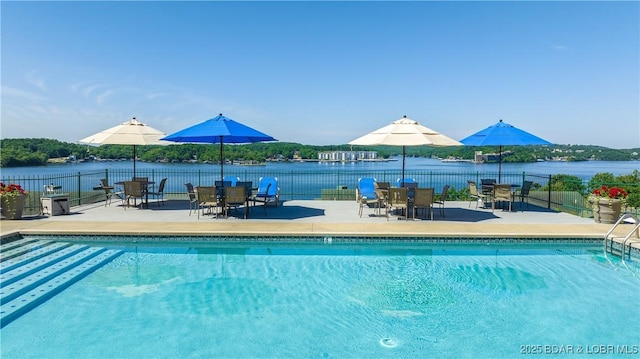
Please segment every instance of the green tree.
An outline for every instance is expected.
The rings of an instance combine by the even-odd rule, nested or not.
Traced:
[[[550,181],[547,185],[542,187],[543,190],[548,190],[550,186],[551,191],[576,191],[581,193],[585,193],[586,189],[582,181],[579,177],[573,175],[561,174],[556,174],[551,177]]]

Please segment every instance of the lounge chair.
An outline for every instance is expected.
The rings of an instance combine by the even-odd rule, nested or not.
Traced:
[[[513,198],[511,190],[512,187],[511,184],[495,184],[494,187],[492,201],[492,211],[495,211],[496,206],[496,202],[508,202],[509,205],[507,210],[511,211],[512,207]]]
[[[198,205],[197,196],[194,189],[193,185],[190,183],[185,183],[185,188],[186,186],[189,202],[189,206],[190,212],[189,210],[189,214],[190,216],[193,210],[198,210]]]
[[[445,202],[447,198],[448,190],[450,186],[449,185],[445,185],[441,194],[440,195],[439,199],[436,199],[436,197],[434,197],[434,205],[437,204],[440,206],[440,213],[443,218],[445,217],[444,212],[444,208]]]
[[[402,208],[404,212],[406,221],[408,218],[408,211],[409,207],[408,202],[408,188],[390,188],[388,192],[388,200],[389,208]],[[387,214],[387,220],[389,218]]]
[[[414,188],[413,209],[413,218],[415,219],[417,211],[421,209],[426,209],[428,214],[430,214],[430,219],[433,220],[433,210],[434,192],[434,188]]]
[[[157,199],[158,207],[160,204],[164,205],[164,190],[167,179],[168,178],[163,178],[160,182],[159,186],[157,191],[150,191],[149,190],[148,195],[158,198]]]
[[[196,195],[197,199],[197,205],[198,219],[200,216],[200,211],[201,209],[204,216],[206,208],[208,214],[214,214],[213,209],[218,207],[220,204],[219,198],[217,194],[218,192],[216,186],[198,186],[195,190]],[[218,214],[216,211],[216,218]]]
[[[484,203],[491,197],[487,195],[479,192],[475,181],[468,180],[469,193],[471,198],[469,205],[474,201],[476,202],[476,208],[478,208],[478,202],[482,203],[484,208]]]
[[[278,181],[277,177],[262,177],[259,179],[258,188],[256,194],[251,197],[254,207],[256,204],[256,202],[262,202],[264,207],[265,215],[267,215],[267,209],[266,211],[267,204],[271,203],[275,203],[276,208],[279,204],[279,194],[280,190],[278,186]]]

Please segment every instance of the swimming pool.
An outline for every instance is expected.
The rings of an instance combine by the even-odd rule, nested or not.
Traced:
[[[601,245],[580,243],[540,244],[529,245],[504,241],[445,244],[437,241],[386,241],[353,243],[352,239],[326,238],[319,242],[232,241],[216,242],[111,242],[98,239],[87,243],[123,252],[108,263],[1,329],[3,358],[100,358],[267,357],[271,358],[314,357],[328,358],[361,357],[429,357],[446,358],[509,357],[541,353],[606,357],[638,351],[640,341],[637,324],[640,313],[640,283],[637,263],[625,266],[603,254]]]

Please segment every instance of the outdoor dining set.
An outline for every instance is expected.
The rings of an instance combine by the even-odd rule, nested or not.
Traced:
[[[403,218],[408,219],[410,213],[414,220],[419,212],[425,212],[433,221],[433,213],[434,205],[440,205],[440,215],[444,217],[444,206],[449,186],[445,185],[440,194],[436,196],[434,188],[419,188],[417,182],[411,178],[398,179],[397,183],[393,186],[388,182],[382,182],[378,181],[374,178],[360,178],[356,190],[356,199],[359,204],[358,214],[362,218],[363,209],[369,206],[373,206],[378,216],[381,215],[384,208],[384,216],[389,220],[391,211],[395,209],[396,213],[402,213]]]
[[[263,204],[265,215],[267,214],[267,205],[271,203],[277,206],[279,203],[279,194],[278,179],[275,177],[261,177],[257,187],[253,187],[253,182],[249,181],[240,181],[238,177],[225,177],[223,181],[215,181],[215,186],[199,186],[195,187],[190,183],[184,183],[189,196],[190,214],[195,211],[198,216],[208,214],[216,217],[221,216],[228,217],[231,210],[238,211],[241,207],[243,210],[243,219],[248,218],[250,208],[256,206],[258,202]]]
[[[359,178],[356,193],[356,200],[359,204],[358,215],[362,217],[364,207],[373,207],[377,215],[381,215],[384,209],[384,216],[389,220],[391,211],[408,221],[410,214],[414,220],[421,211],[433,221],[434,206],[438,205],[441,217],[444,217],[444,208],[450,185],[445,185],[440,193],[436,194],[434,188],[420,188],[414,178],[400,178],[394,186],[387,182],[381,182],[373,178]],[[504,204],[509,212],[513,209],[513,204],[517,198],[522,205],[526,200],[528,205],[528,197],[532,182],[526,180],[522,185],[516,184],[504,184],[498,183],[493,179],[483,179],[479,189],[475,181],[468,180],[470,199],[469,208],[474,201],[477,209],[480,203],[482,208],[486,208],[486,203],[490,203],[493,212],[499,204]]]
[[[266,216],[268,203],[278,205],[279,201],[279,194],[278,179],[274,177],[261,177],[256,188],[251,181],[242,181],[237,177],[224,177],[222,181],[215,181],[213,186],[194,186],[190,183],[184,183],[189,199],[189,216],[194,212],[199,216],[204,215],[224,216],[226,219],[232,210],[243,209],[242,218],[247,218],[251,206],[255,206],[259,203],[263,204]],[[146,177],[134,177],[130,180],[114,182],[114,186],[109,185],[106,178],[101,179],[101,187],[105,192],[105,206],[109,205],[114,196],[122,200],[122,205],[125,210],[130,207],[149,208],[149,196],[158,198],[156,202],[158,206],[164,205],[164,189],[168,178],[161,179],[159,186],[155,188],[155,181],[151,181]]]

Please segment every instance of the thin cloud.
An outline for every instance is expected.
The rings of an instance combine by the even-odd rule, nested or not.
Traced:
[[[570,49],[567,46],[555,44],[552,44],[551,47],[552,49],[560,51],[566,51]]]
[[[27,100],[38,101],[45,101],[49,98],[27,91],[6,86],[2,86],[1,91],[3,96],[10,96],[22,98]]]
[[[116,92],[112,90],[108,90],[97,96],[96,97],[96,102],[99,104],[103,104],[106,99],[106,98],[115,93]]]
[[[47,87],[44,79],[36,76],[36,72],[35,70],[27,73],[26,76],[27,82],[37,88],[43,91],[47,91]]]
[[[167,96],[167,94],[165,93],[149,93],[151,94],[147,94],[146,97],[147,100],[153,100],[157,98]]]

